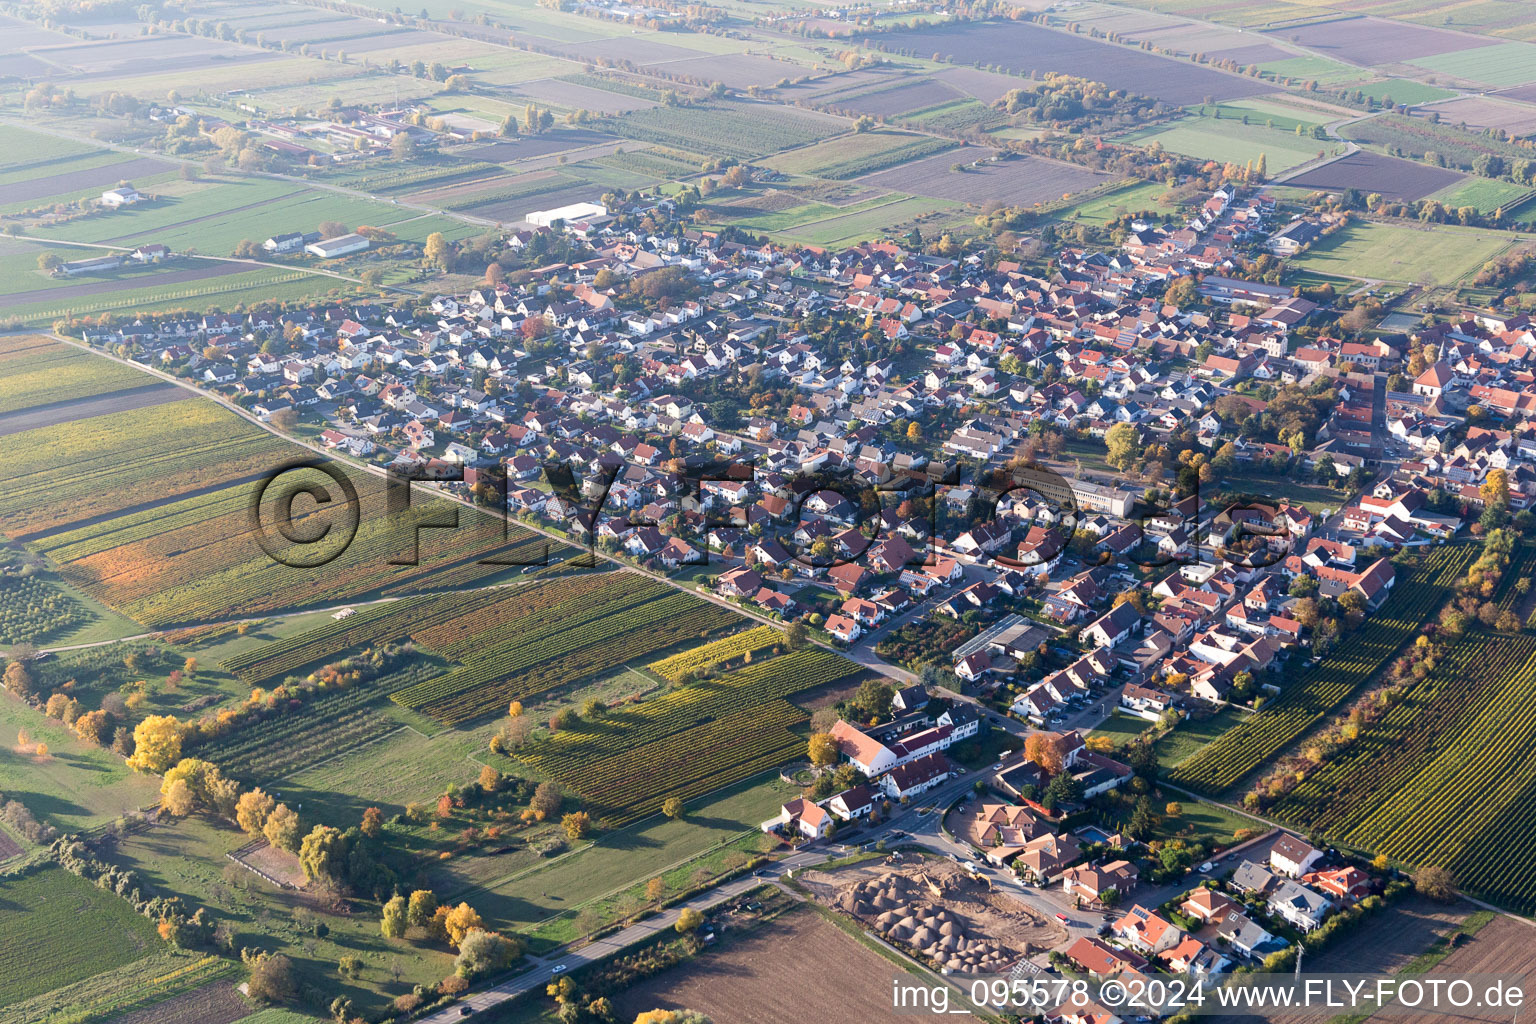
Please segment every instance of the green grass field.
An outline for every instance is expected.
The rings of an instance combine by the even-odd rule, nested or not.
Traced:
[[[565,915],[556,926],[546,925],[541,933],[557,937],[575,928],[574,915],[589,902],[644,882],[652,876],[677,867],[682,872],[672,878],[674,892],[700,865],[688,863],[757,828],[758,824],[776,814],[781,803],[799,793],[770,774],[689,802],[683,819],[673,820],[658,815],[621,830],[602,834],[592,846],[469,892],[465,897],[490,921],[525,932],[558,915]]]
[[[1160,207],[1158,200],[1169,192],[1168,188],[1160,183],[1140,182],[1125,186],[1107,194],[1092,198],[1063,210],[1060,215],[1062,219],[1079,220],[1094,224],[1104,224],[1126,213],[1135,213],[1145,210],[1172,212],[1170,207]]]
[[[1293,133],[1297,125],[1301,125],[1306,133],[1316,125],[1324,123],[1328,119],[1320,111],[1264,99],[1248,99],[1213,105],[1190,107],[1192,114],[1210,114],[1219,109],[1223,120],[1236,120],[1240,122],[1246,116],[1250,124],[1262,125],[1280,131]]]
[[[1536,45],[1519,42],[1504,42],[1490,46],[1480,47],[1416,59],[1412,63],[1417,66],[1465,80],[1497,86],[1514,86],[1536,81]]]
[[[217,919],[232,928],[236,948],[247,945],[280,952],[292,958],[299,983],[324,986],[327,993],[352,997],[360,1013],[373,1014],[383,1010],[393,997],[408,991],[414,983],[434,984],[452,970],[452,955],[439,948],[383,938],[375,911],[340,915],[323,912],[324,905],[292,890],[279,890],[249,872],[232,865],[225,855],[245,845],[250,838],[231,826],[214,824],[201,816],[131,834],[120,843],[114,861],[139,873],[155,890],[176,892],[195,905],[207,906]],[[340,978],[335,967],[342,956],[357,956],[365,964],[358,979]],[[326,923],[329,932],[317,937],[313,923]],[[400,981],[393,979],[393,967],[400,968]]]
[[[850,177],[854,173],[865,173],[898,163],[908,154],[929,153],[936,149],[930,137],[896,130],[883,129],[869,132],[845,135],[781,154],[764,161],[765,166],[788,174],[825,175],[836,177]]]
[[[860,212],[840,212],[827,218],[798,224],[781,232],[788,239],[813,245],[828,246],[848,244],[888,234],[918,218],[937,213],[957,213],[963,209],[962,204],[919,197],[908,197],[885,203]]]
[[[1261,70],[1283,78],[1287,77],[1304,80],[1314,80],[1325,85],[1334,85],[1357,81],[1366,77],[1366,73],[1360,69],[1347,64],[1320,57],[1305,56],[1269,62],[1260,65]]]
[[[1136,738],[1154,725],[1150,721],[1116,710],[1090,732],[1090,736],[1107,736],[1118,746]]]
[[[1379,101],[1391,100],[1394,105],[1410,105],[1448,98],[1456,94],[1450,90],[1408,79],[1393,78],[1381,81],[1368,83],[1355,86],[1365,95],[1372,97]]]
[[[1243,721],[1247,717],[1246,713],[1229,706],[1210,718],[1202,721],[1186,720],[1170,733],[1160,738],[1153,747],[1161,768],[1170,768],[1192,755],[1216,737]]]
[[[1189,117],[1167,126],[1156,126],[1127,134],[1116,140],[1144,144],[1156,141],[1169,151],[1196,157],[1242,165],[1265,155],[1268,173],[1274,175],[1316,158],[1319,151],[1329,151],[1341,145],[1337,142],[1325,142],[1296,136],[1293,131],[1281,130],[1278,118],[1274,129],[1266,127],[1264,118],[1255,112],[1246,126],[1239,118]]]
[[[1468,177],[1464,181],[1448,187],[1430,197],[1453,209],[1470,206],[1485,214],[1490,214],[1503,207],[1508,215],[1513,210],[1518,201],[1532,194],[1531,188],[1491,179]]]
[[[433,800],[451,783],[462,785],[477,778],[483,763],[474,758],[471,751],[482,746],[477,739],[463,733],[449,732],[430,738],[404,729],[274,783],[285,795],[285,800],[301,803],[320,820],[330,822],[360,821],[364,808],[378,805],[387,817],[403,811],[410,802]]]
[[[1321,241],[1290,263],[1294,268],[1332,275],[1368,279],[1435,284],[1453,284],[1511,245],[1515,237],[1505,233],[1439,225],[1421,229],[1403,225],[1361,221]]]
[[[39,818],[64,830],[76,831],[109,821],[127,812],[158,802],[158,782],[147,777],[133,774],[118,755],[80,742],[69,729],[8,695],[0,695],[0,793],[22,802]],[[49,752],[45,757],[17,751],[20,730],[27,732],[31,744],[46,743]]]
[[[19,877],[0,880],[0,1005],[7,1005],[130,962],[157,951],[162,945],[150,921],[135,913],[130,903],[57,867],[48,867]]]

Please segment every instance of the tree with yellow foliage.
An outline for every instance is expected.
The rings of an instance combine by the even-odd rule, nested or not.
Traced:
[[[236,805],[235,820],[242,830],[254,837],[261,836],[263,827],[275,808],[275,800],[261,789],[257,788],[247,792],[239,797]]]
[[[446,912],[443,923],[449,942],[457,948],[469,931],[484,928],[483,921],[478,913],[466,903],[462,902],[457,906]]]
[[[127,759],[128,766],[136,771],[151,773],[164,773],[180,760],[184,731],[182,723],[176,717],[151,715],[146,717],[134,728],[134,754]]]
[[[168,782],[162,788],[161,808],[169,814],[176,817],[183,817],[195,811],[196,802],[191,787],[183,777]]]

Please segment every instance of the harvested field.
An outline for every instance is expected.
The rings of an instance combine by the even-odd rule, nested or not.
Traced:
[[[519,31],[519,39],[544,51],[570,59],[594,63],[603,58],[628,61],[635,65],[645,65],[662,62],[677,62],[701,56],[701,51],[655,40],[657,33],[652,36],[631,36],[579,42],[569,42]]]
[[[972,878],[956,864],[938,857],[912,858],[893,864],[875,860],[830,871],[810,870],[799,876],[817,901],[851,916],[896,943],[954,969],[958,973],[1004,969],[1018,959],[1057,946],[1067,938],[1066,929],[1005,892],[991,890],[985,883]]]
[[[1523,920],[1500,915],[1479,930],[1426,973],[1429,978],[1445,978],[1476,973],[1532,976],[1536,972],[1536,929]],[[1434,1020],[1462,1024],[1506,1022],[1510,1019],[1508,1011],[1489,1010],[1481,1012],[1470,1010],[1464,1013],[1438,1013]],[[1379,1014],[1373,1020],[1390,1020],[1391,1016]]]
[[[464,159],[503,163],[510,163],[534,157],[544,156],[600,144],[621,141],[612,136],[585,129],[563,129],[536,136],[523,136],[494,143],[483,148],[466,151],[463,155]]]
[[[754,934],[736,940],[718,951],[710,951],[686,964],[628,988],[616,998],[616,1018],[627,1020],[654,1008],[695,1009],[715,1020],[743,1024],[770,1024],[803,1019],[806,1006],[843,1006],[854,1019],[872,1024],[899,1024],[912,1019],[891,1009],[890,979],[899,969],[808,908],[798,908]],[[807,965],[821,965],[821,969],[807,970]]]
[[[1258,64],[1289,59],[1294,55],[1271,44],[1255,44],[1208,51],[1208,55],[1214,59],[1235,61],[1240,65]]]
[[[938,71],[933,77],[954,86],[987,105],[994,103],[1009,91],[1025,84],[1015,77],[977,69],[957,66]]]
[[[731,88],[744,89],[754,86],[769,87],[781,79],[798,77],[816,69],[809,66],[755,55],[734,54],[730,55],[707,55],[667,62],[667,71],[711,82],[720,82]]]
[[[106,188],[115,187],[119,181],[161,173],[172,169],[172,165],[153,158],[139,157],[99,166],[51,174],[46,166],[37,168],[37,176],[28,180],[0,186],[0,204],[7,205],[79,193],[99,192]]]
[[[230,1024],[250,1015],[253,1009],[228,980],[220,980],[147,1007],[114,1018],[111,1024]]]
[[[35,57],[22,53],[11,53],[0,57],[0,78],[32,78],[44,76],[50,69],[50,65]]]
[[[918,110],[964,98],[968,95],[952,85],[934,80],[919,80],[873,90],[866,90],[853,95],[836,95],[824,98],[822,102],[835,109],[877,116],[890,116]]]
[[[1370,66],[1410,61],[1434,55],[1492,45],[1495,41],[1465,34],[1375,18],[1352,18],[1276,30],[1274,34],[1330,58],[1364,66]]]
[[[1536,104],[1536,84],[1531,84],[1505,90],[1496,94],[1498,96],[1523,102]]]
[[[1458,172],[1365,151],[1360,151],[1287,180],[1285,184],[1296,187],[1330,190],[1356,189],[1363,193],[1376,192],[1388,197],[1415,201],[1456,183],[1462,176]]]
[[[10,16],[0,16],[0,29],[10,50],[20,50],[46,46],[53,46],[78,42],[74,38]]]
[[[141,74],[148,66],[158,73],[173,71],[195,71],[239,62],[243,64],[271,59],[271,55],[208,38],[168,34],[86,43],[47,49],[48,60],[76,69],[84,75],[108,75]]]
[[[1438,904],[1418,896],[1411,896],[1369,917],[1351,936],[1351,941],[1335,945],[1324,952],[1307,956],[1311,968],[1319,971],[1358,974],[1388,974],[1400,971],[1438,939],[1454,930],[1456,926],[1474,908],[1466,903]],[[1268,1024],[1326,1024],[1336,1016],[1337,1010],[1319,1006],[1308,1010],[1277,1011],[1263,1015]],[[1213,1014],[1209,1024],[1234,1024],[1251,1018]]]
[[[889,33],[879,38],[892,49],[909,49],[919,53],[939,52],[968,63],[996,64],[1009,70],[1034,75],[1050,71],[1081,75],[1091,68],[1091,76],[1117,89],[1124,89],[1180,106],[1200,102],[1207,96],[1222,100],[1256,95],[1273,90],[1270,84],[1120,46],[1045,28],[1031,22],[955,22],[935,29]]]
[[[1109,180],[1109,176],[1077,166],[1034,157],[1017,157],[957,171],[951,169],[956,163],[987,159],[996,152],[969,147],[933,156],[858,179],[861,184],[935,198],[980,203],[995,199],[1011,205],[1026,206],[1061,198],[1064,194],[1080,192]]]
[[[634,110],[645,109],[659,105],[658,101],[556,79],[543,79],[519,85],[515,90],[518,94],[540,102],[571,109],[584,109],[601,114],[621,114]]]

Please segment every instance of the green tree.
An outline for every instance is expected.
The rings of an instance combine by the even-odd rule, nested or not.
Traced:
[[[382,913],[381,932],[387,938],[400,938],[405,935],[409,919],[408,898],[397,894],[384,904]]]
[[[299,862],[307,881],[339,881],[344,878],[347,850],[348,845],[342,832],[332,826],[316,825],[302,840],[299,852]]]
[[[1117,423],[1109,428],[1105,435],[1105,443],[1107,451],[1106,460],[1109,465],[1123,472],[1128,471],[1141,455],[1141,444],[1138,432],[1134,426],[1128,423]]]
[[[411,926],[424,928],[429,926],[438,908],[438,902],[433,892],[429,890],[414,890],[409,898],[407,920]]]

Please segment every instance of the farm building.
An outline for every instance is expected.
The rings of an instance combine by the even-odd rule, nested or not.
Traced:
[[[305,251],[320,258],[334,258],[365,250],[369,247],[369,240],[360,234],[352,233],[319,241],[305,246]]]
[[[114,209],[144,201],[146,197],[141,194],[131,185],[127,185],[103,192],[100,199],[101,205]]]
[[[122,258],[117,254],[91,257],[63,263],[59,268],[59,272],[65,276],[69,276],[115,270],[121,266]]]
[[[577,203],[548,210],[528,212],[523,219],[534,227],[548,228],[558,221],[567,224],[586,222],[607,216],[607,208],[597,203]]]

